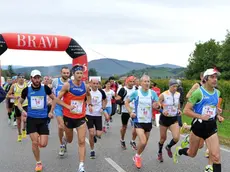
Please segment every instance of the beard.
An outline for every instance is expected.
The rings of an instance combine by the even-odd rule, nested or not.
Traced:
[[[39,87],[41,84],[41,82],[37,81],[36,82],[32,81],[32,83],[35,87]]]

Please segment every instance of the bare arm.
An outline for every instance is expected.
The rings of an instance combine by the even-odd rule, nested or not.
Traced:
[[[17,108],[18,106],[18,109],[22,112],[24,110],[22,106],[22,104],[24,101],[24,99],[20,97],[18,103]]]
[[[8,92],[6,97],[9,98],[14,99],[15,98],[13,94],[14,92],[14,86],[13,84],[10,88],[9,92]]]
[[[193,104],[189,102],[187,102],[187,104],[185,106],[183,113],[187,116],[193,118],[195,118],[202,119],[202,115],[198,114],[193,111]]]
[[[130,102],[131,102],[129,98],[125,101],[125,106],[129,114],[132,113],[132,110],[130,106]]]
[[[191,97],[192,93],[197,89],[199,88],[199,84],[197,83],[195,84],[194,84],[187,94],[186,97],[187,99]]]
[[[86,86],[86,95],[87,101],[86,102],[88,105],[91,104],[91,99],[90,88],[88,84]]]

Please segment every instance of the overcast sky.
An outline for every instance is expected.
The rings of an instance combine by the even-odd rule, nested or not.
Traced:
[[[75,39],[83,48],[86,52],[89,60],[99,59],[104,57],[94,52],[93,50],[105,55],[106,57],[137,62],[141,62],[154,65],[165,63],[170,63],[182,66],[187,66],[189,54],[194,50],[195,42],[202,41],[206,41],[212,38],[219,40],[223,40],[226,34],[226,30],[230,28],[229,15],[230,17],[230,1],[226,0],[152,0],[68,0],[45,0],[33,1],[23,0],[17,1],[13,0],[1,1],[1,7],[0,14],[1,18],[0,33],[7,32],[50,34],[66,35]],[[2,65],[45,65],[44,61],[49,65],[72,63],[71,60],[65,52],[48,52],[26,51],[19,51],[7,50],[1,57],[1,61]],[[51,60],[48,64],[47,58]]]

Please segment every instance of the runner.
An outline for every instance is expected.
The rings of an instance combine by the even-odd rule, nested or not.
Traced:
[[[177,91],[178,92],[180,93],[180,100],[179,101],[181,110],[183,108],[184,100],[184,90],[183,89],[181,80],[177,79],[178,86]],[[183,125],[182,119],[181,115],[178,115],[177,117],[178,119],[178,123],[180,127],[180,129]]]
[[[161,90],[158,86],[157,88],[157,83],[155,82],[153,82],[152,86],[152,90],[155,91],[158,96],[159,97],[161,93]],[[154,125],[156,126],[156,114],[159,114],[159,111],[153,109],[153,116],[152,117],[154,121]]]
[[[112,106],[111,101],[113,97],[114,99],[115,93],[114,91],[110,89],[110,82],[107,80],[105,83],[105,89],[102,90],[105,92],[107,100],[106,108],[105,108],[104,112],[108,114],[109,115],[111,115],[112,111]],[[105,119],[103,130],[104,131],[106,132],[106,126],[108,130],[109,128],[109,121]]]
[[[116,99],[121,101],[122,107],[122,111],[121,118],[122,126],[120,130],[121,140],[120,139],[121,147],[124,149],[126,149],[125,136],[127,128],[127,125],[130,118],[130,116],[129,112],[126,108],[124,104],[124,103],[136,89],[134,85],[135,76],[130,76],[128,78],[127,76],[126,82],[125,80],[126,86],[123,88],[121,88],[118,94]],[[136,131],[134,127],[132,130],[132,139],[130,142],[131,146],[135,151],[136,149],[136,145],[135,141],[137,134],[136,136]],[[133,111],[134,109],[134,102],[132,102],[130,106],[132,109]]]
[[[48,127],[48,119],[53,117],[53,116],[50,112],[48,117],[47,113],[48,109],[47,104],[47,94],[51,99],[56,100],[56,98],[52,93],[51,89],[48,86],[41,84],[41,75],[40,71],[34,69],[31,73],[31,80],[32,84],[29,86],[23,89],[21,96],[18,103],[18,108],[21,112],[24,118],[24,121],[27,121],[27,133],[30,137],[32,142],[32,149],[36,162],[35,172],[41,172],[43,168],[42,163],[40,157],[40,152],[39,147],[42,148],[46,147],[48,143],[49,128]],[[28,100],[28,110],[27,112],[23,109],[22,104],[27,98]]]
[[[177,92],[178,85],[177,80],[173,79],[170,79],[169,82],[169,90],[168,90],[164,92],[159,96],[159,100],[163,109],[160,110],[161,115],[160,116],[160,122],[159,120],[160,128],[160,140],[158,144],[159,148],[158,155],[158,160],[163,163],[163,158],[162,151],[163,145],[167,138],[167,132],[168,128],[171,131],[173,139],[171,140],[169,144],[167,144],[165,148],[167,152],[169,157],[172,158],[173,156],[171,149],[179,140],[180,136],[180,131],[177,116],[181,115],[179,98],[180,100],[180,93]]]
[[[184,114],[190,117],[194,118],[192,125],[190,136],[190,143],[189,148],[185,148],[177,147],[174,156],[174,162],[178,164],[178,158],[182,155],[190,156],[191,157],[195,157],[199,148],[199,142],[204,139],[208,148],[210,153],[210,157],[213,163],[213,172],[221,172],[220,148],[218,135],[217,134],[217,129],[216,118],[220,123],[225,119],[220,116],[217,108],[219,95],[220,94],[219,90],[215,89],[215,87],[217,84],[217,77],[221,74],[215,69],[207,69],[204,74],[205,84],[195,91],[193,92],[186,105],[184,109]]]
[[[6,106],[8,114],[8,124],[11,125],[11,118],[13,115],[14,119],[13,125],[16,126],[17,126],[16,118],[14,110],[14,99],[8,98],[6,100]],[[17,76],[13,76],[11,80],[11,82],[9,82],[5,88],[5,91],[8,93],[12,85],[16,83],[17,81]]]
[[[90,111],[92,111],[92,105],[88,102],[91,102],[91,99],[89,87],[82,81],[84,67],[80,65],[75,65],[72,69],[72,73],[74,77],[74,80],[71,80],[64,84],[60,92],[59,91],[58,99],[61,99],[63,96],[63,101],[60,102],[62,103],[57,103],[63,106],[63,117],[65,126],[64,127],[66,138],[67,143],[71,143],[73,139],[73,128],[77,130],[78,141],[79,161],[80,161],[79,166],[78,172],[85,172],[84,168],[85,154],[86,149],[85,145],[86,131],[86,117],[85,119],[86,111],[86,104],[85,100],[86,98],[89,110]]]
[[[20,142],[22,141],[22,138],[26,138],[26,122],[24,122],[22,123],[21,118],[22,120],[21,113],[21,112],[18,107],[18,101],[21,96],[22,92],[23,89],[27,87],[27,83],[25,82],[24,81],[24,75],[20,73],[17,76],[17,83],[15,83],[11,86],[9,91],[7,95],[8,98],[14,100],[14,104],[15,114],[17,121],[18,134],[17,141]],[[23,109],[27,112],[27,110],[28,102],[26,98],[22,105]],[[21,130],[21,126],[22,124],[22,129]]]
[[[111,89],[115,92],[115,96],[118,95],[116,94],[118,89],[118,85],[115,81],[115,79],[112,75],[109,79],[111,85]],[[115,114],[117,110],[117,108],[116,99],[112,99],[112,112],[110,116],[110,122],[112,122],[112,116],[115,115]]]
[[[65,138],[64,137],[64,126],[62,106],[61,106],[57,104],[55,107],[51,108],[51,112],[53,112],[53,110],[56,117],[58,125],[58,134],[60,143],[59,156],[64,156],[64,154],[67,150],[67,143]],[[62,88],[64,84],[64,83],[68,82],[70,74],[70,71],[68,67],[62,67],[61,72],[61,77],[59,78],[55,78],[52,83],[52,85],[53,93],[54,93],[57,98],[58,96],[58,95]]]
[[[139,142],[137,148],[137,152],[133,159],[137,168],[141,168],[142,164],[141,155],[145,148],[147,144],[151,129],[152,129],[152,108],[160,108],[157,95],[154,91],[150,89],[150,77],[146,75],[143,75],[141,79],[141,84],[142,88],[134,91],[130,96],[126,99],[125,104],[127,110],[134,122],[134,126],[136,130],[137,136],[138,136],[140,141]],[[130,104],[130,103],[134,101],[135,107],[135,113],[133,110]]]
[[[95,159],[95,155],[94,144],[95,143],[97,142],[97,138],[101,138],[102,133],[102,114],[104,114],[107,121],[110,119],[108,114],[104,112],[107,102],[106,95],[104,91],[100,89],[98,89],[99,83],[100,82],[96,79],[93,79],[89,82],[91,82],[91,92],[90,90],[91,98],[91,107],[93,107],[92,110],[92,112],[87,105],[86,115],[87,119],[87,124],[89,132],[89,141],[91,150],[90,154],[90,158],[93,159]],[[95,129],[94,127],[95,125]]]

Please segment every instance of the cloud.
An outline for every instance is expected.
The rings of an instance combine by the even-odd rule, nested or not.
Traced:
[[[62,0],[41,0],[36,2],[24,0],[17,2],[13,0],[8,0],[1,3],[1,23],[0,32],[13,32],[32,33],[51,34],[66,35],[74,38],[86,51],[90,60],[103,58],[89,49],[94,49],[107,56],[113,58],[137,61],[139,62],[148,61],[153,64],[158,64],[170,62],[180,65],[186,66],[189,55],[194,48],[195,42],[202,41],[206,41],[212,38],[219,40],[223,40],[226,33],[226,29],[230,28],[230,23],[228,21],[230,2],[226,0],[205,0],[201,1],[195,0],[191,1],[173,0],[131,0],[97,0],[97,4],[94,0],[87,0],[83,1],[75,0],[70,0],[66,1]],[[11,53],[6,53],[3,62],[8,63],[21,63],[24,61],[16,59],[12,60]],[[43,56],[45,57],[54,56],[56,57],[60,55],[47,53],[39,54],[35,57]],[[32,56],[20,52],[17,57],[22,60],[26,56]],[[51,64],[60,62],[59,64],[66,62],[64,58],[61,60],[48,62]],[[34,61],[25,61],[30,65]],[[148,60],[153,58],[154,56],[154,60]],[[37,63],[42,64],[43,61]]]

